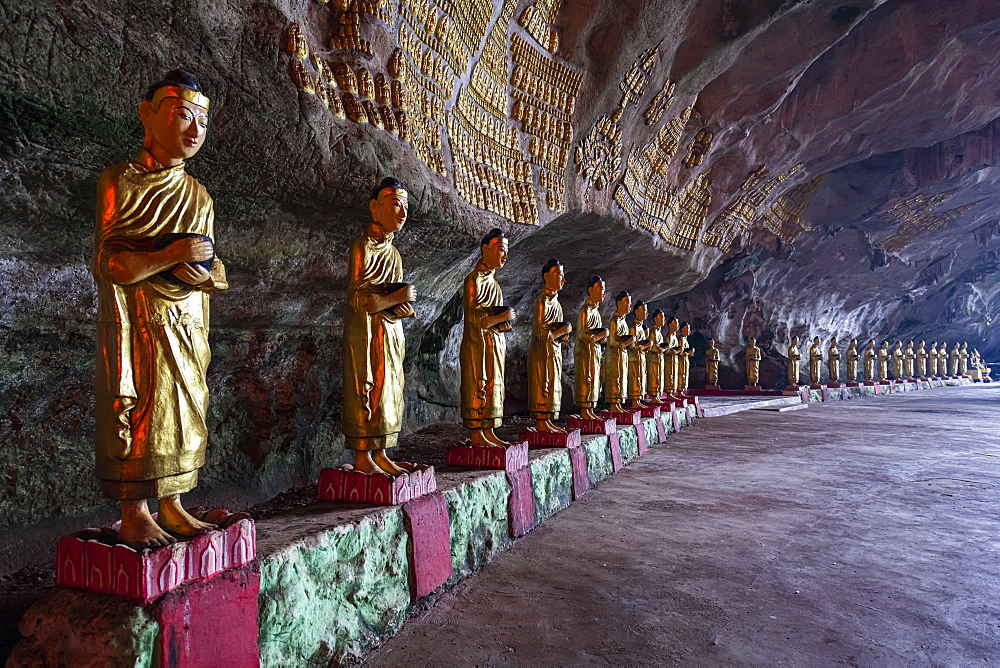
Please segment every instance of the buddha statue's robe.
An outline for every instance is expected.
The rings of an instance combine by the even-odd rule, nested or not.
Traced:
[[[858,367],[858,362],[860,355],[857,351],[856,346],[852,345],[848,347],[846,354],[846,380],[850,383],[857,383]]]
[[[916,373],[919,378],[926,378],[927,374],[927,361],[928,355],[924,347],[920,346],[915,352],[916,364]]]
[[[968,376],[968,362],[969,354],[967,349],[960,349],[960,366],[959,371],[961,376]]]
[[[931,347],[927,353],[927,372],[929,376],[934,377],[938,376],[938,352],[936,347]]]
[[[405,342],[401,318],[390,311],[366,312],[366,301],[373,295],[385,296],[386,283],[400,283],[403,276],[401,257],[392,243],[392,234],[382,236],[370,231],[354,241],[350,248],[347,284],[347,310],[344,323],[344,358],[343,362],[344,388],[343,428],[346,448],[353,450],[375,450],[394,447],[397,443],[404,410],[404,387],[403,364],[405,353]]]
[[[892,352],[892,366],[893,378],[896,380],[901,380],[904,376],[904,354],[902,349],[896,349],[894,348]]]
[[[761,349],[757,346],[751,346],[746,349],[746,356],[745,361],[748,384],[752,386],[758,386],[760,382],[760,364],[762,357]]]
[[[679,347],[680,343],[676,332],[668,332],[665,336],[663,363],[664,391],[667,393],[673,393],[678,391],[680,360],[680,353],[674,349]]]
[[[647,367],[646,352],[638,347],[638,343],[649,338],[648,332],[644,324],[636,321],[630,332],[634,336],[635,345],[628,350],[628,398],[632,400],[641,400],[645,398],[647,381]]]
[[[827,360],[829,380],[832,383],[839,383],[841,353],[835,345],[831,345],[828,349],[828,356]]]
[[[664,390],[663,383],[663,344],[664,340],[662,328],[656,326],[647,329],[648,335],[652,343],[650,347],[646,352],[646,392],[648,396],[657,400]]]
[[[577,336],[574,350],[575,394],[576,403],[582,408],[595,408],[599,400],[601,380],[602,351],[601,344],[588,339],[595,331],[603,328],[602,320],[597,306],[585,303],[578,313],[576,332]]]
[[[811,346],[809,355],[810,380],[813,385],[817,385],[820,384],[821,377],[822,353],[819,344],[815,344]]]
[[[719,378],[718,374],[719,370],[720,353],[718,348],[714,347],[706,348],[706,376],[707,384],[711,386],[718,386]]]
[[[550,335],[563,320],[563,310],[556,294],[544,289],[535,302],[532,324],[532,333],[528,349],[528,372],[529,412],[537,419],[557,419],[561,405],[562,389],[562,357],[561,344]]]
[[[903,350],[904,370],[904,377],[908,379],[914,377],[914,364],[915,354],[911,347]]]
[[[225,267],[217,258],[212,264],[210,287],[178,285],[157,274],[128,285],[115,284],[110,277],[109,260],[119,252],[153,252],[157,236],[170,233],[191,233],[214,237],[214,203],[202,185],[184,171],[184,164],[150,171],[143,163],[144,152],[133,162],[118,164],[103,170],[98,185],[96,227],[92,268],[98,293],[95,389],[96,473],[105,496],[117,500],[139,500],[185,493],[196,486],[208,438],[205,421],[209,398],[205,375],[210,361],[208,292],[225,287]]]
[[[605,397],[608,402],[620,403],[625,401],[628,381],[628,350],[620,347],[620,341],[629,335],[629,328],[624,316],[613,315],[609,323],[609,335],[605,361]]]
[[[683,392],[689,390],[690,370],[690,359],[693,354],[693,349],[690,348],[687,336],[679,336],[679,345],[681,349],[679,354],[678,375],[678,390]]]
[[[938,375],[943,377],[948,375],[948,354],[946,346],[943,343],[938,352]]]
[[[889,361],[891,357],[891,353],[885,348],[880,348],[878,351],[878,359],[879,379],[883,381],[889,380]]]
[[[789,385],[798,386],[800,381],[800,362],[801,354],[797,346],[791,345],[787,351],[787,380]]]
[[[503,295],[492,271],[481,260],[465,280],[463,294],[464,328],[460,351],[462,415],[464,426],[471,429],[492,428],[501,426],[503,414],[505,385],[504,380],[504,368],[506,349],[505,333],[496,326],[486,328],[482,327],[482,318],[492,315],[491,309],[503,305]]]
[[[875,374],[876,362],[878,358],[878,354],[875,349],[870,349],[866,348],[863,355],[864,373],[864,380],[870,382],[875,380]]]
[[[951,351],[950,360],[951,371],[950,376],[956,376],[960,375],[960,350],[956,347]]]

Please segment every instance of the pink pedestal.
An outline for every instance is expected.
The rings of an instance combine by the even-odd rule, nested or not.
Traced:
[[[748,391],[757,392],[762,390],[761,386],[757,385],[745,385],[744,390],[744,391]]]
[[[601,412],[600,416],[609,419],[614,418],[618,425],[629,425],[636,426],[641,423],[641,410],[631,411],[627,410],[625,411],[615,412],[606,410]]]
[[[611,451],[612,459],[613,472],[620,471],[624,466],[623,460],[621,454],[619,436],[617,432],[613,434],[608,435],[609,441],[609,446]]]
[[[663,421],[664,417],[662,411],[656,418],[655,422],[657,430],[658,439],[657,443],[664,443],[667,439],[667,433],[665,425]]]
[[[137,601],[148,603],[183,585],[208,579],[225,570],[241,567],[256,559],[256,542],[254,521],[244,518],[225,529],[215,530],[188,540],[154,550],[137,551],[125,545],[114,545],[92,539],[66,537],[60,540],[57,547],[56,579],[58,584],[98,592],[124,596]]]
[[[414,601],[435,592],[451,578],[453,573],[450,542],[450,526],[447,502],[442,493],[436,491],[405,503],[402,508],[405,522],[410,538],[410,549],[411,593]]]
[[[648,451],[648,447],[644,425],[640,423],[639,425],[635,427],[637,435],[638,456],[644,454]]]
[[[617,424],[615,418],[587,419],[572,415],[567,417],[567,429],[574,430],[580,430],[582,434],[600,434],[604,435],[616,433],[617,429]]]
[[[504,470],[510,472],[526,467],[528,462],[528,442],[522,442],[506,447],[484,446],[471,446],[466,442],[449,446],[446,455],[446,465],[490,469]]]
[[[590,485],[587,462],[586,450],[581,446],[576,446],[568,449],[572,470],[572,491],[574,500],[579,498],[589,491]]]
[[[717,391],[722,389],[721,386],[717,385],[706,385],[704,389],[707,390]]]
[[[846,387],[858,387],[860,386],[859,383],[855,382],[848,382],[846,385]]]
[[[394,477],[382,473],[370,474],[339,468],[328,468],[321,471],[319,479],[317,498],[321,500],[357,502],[385,505],[397,505],[437,490],[433,466],[418,465],[413,471]]]
[[[565,447],[570,448],[579,446],[581,443],[581,431],[578,429],[572,429],[565,433],[539,431],[534,428],[529,428],[520,435],[521,441],[526,441],[530,447]]]
[[[530,467],[524,466],[516,470],[507,472],[507,477],[512,489],[509,504],[510,531],[513,538],[520,537],[532,529],[536,523],[536,515],[533,488],[532,472]]]
[[[678,432],[681,428],[680,419],[678,412],[678,407],[671,408],[671,415],[674,432]]]
[[[651,405],[644,408],[640,411],[642,418],[655,418],[659,417],[661,410],[660,406],[656,405]]]

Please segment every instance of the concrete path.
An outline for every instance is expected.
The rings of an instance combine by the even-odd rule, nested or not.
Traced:
[[[412,619],[369,660],[373,666],[612,665],[734,664],[979,665],[1000,661],[1000,387],[971,386],[830,403],[787,414],[753,411],[695,422],[536,529],[478,573],[441,596],[436,606]]]

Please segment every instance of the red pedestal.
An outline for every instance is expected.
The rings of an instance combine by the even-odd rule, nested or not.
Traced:
[[[617,421],[613,418],[589,419],[584,419],[578,416],[571,416],[567,417],[567,429],[578,429],[584,434],[600,434],[604,435],[616,433],[617,429]]]
[[[565,447],[569,448],[581,445],[581,431],[578,429],[570,429],[567,433],[539,431],[534,428],[529,428],[520,435],[521,441],[526,441],[530,447]]]
[[[859,383],[855,382],[849,382],[845,385],[848,387],[858,387],[860,386]]]
[[[757,392],[762,390],[761,386],[757,385],[745,385],[744,390],[744,391],[753,392]]]
[[[462,443],[450,445],[447,450],[446,459],[446,465],[477,468],[504,470],[509,472],[524,468],[528,462],[528,443],[523,442],[506,447],[482,446],[470,446],[467,441]]]
[[[450,526],[447,502],[442,493],[436,491],[405,503],[402,508],[406,527],[410,538],[410,555],[411,593],[414,601],[435,592],[447,582],[453,574],[450,541]]]
[[[125,545],[110,544],[95,539],[67,537],[60,540],[57,549],[57,584],[123,596],[137,601],[148,603],[183,585],[208,579],[225,570],[242,567],[256,558],[255,526],[251,519],[242,519],[224,529],[215,530],[188,540],[154,550],[137,551]],[[93,530],[95,535],[102,535],[99,530]]]
[[[590,485],[588,470],[586,450],[582,446],[570,447],[568,453],[570,458],[573,478],[572,481],[572,490],[574,500],[579,498],[589,491]]]
[[[723,389],[718,385],[706,385],[704,389],[707,390],[714,391]]]
[[[507,477],[512,489],[509,504],[510,532],[512,537],[516,538],[525,534],[535,526],[536,522],[532,475],[531,468],[526,465],[516,470],[507,472]]]
[[[617,425],[639,425],[641,422],[641,411],[638,410],[634,411],[627,410],[625,411],[602,411],[600,415],[607,419],[615,418]]]
[[[654,418],[659,417],[661,410],[660,406],[656,405],[651,405],[644,408],[640,411],[642,418]]]
[[[228,571],[210,580],[181,588],[166,595],[157,605],[156,616],[161,628],[159,665],[184,667],[205,666],[236,666],[252,668],[260,665],[258,643],[258,617],[260,574],[255,565]]]
[[[608,435],[610,448],[612,457],[613,472],[620,471],[624,466],[621,454],[618,432]]]
[[[317,498],[321,500],[357,502],[385,505],[397,505],[437,490],[433,466],[417,465],[414,470],[395,477],[382,473],[368,474],[340,468],[328,468],[322,470],[319,478]]]

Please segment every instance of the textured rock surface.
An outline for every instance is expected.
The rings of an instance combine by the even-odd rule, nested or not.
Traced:
[[[508,504],[511,490],[503,472],[497,472],[486,476],[470,474],[471,481],[444,492],[448,503],[451,533],[453,581],[457,582],[490,561],[495,555],[511,545]]]
[[[146,85],[171,67],[185,66],[199,75],[214,104],[208,142],[189,168],[216,199],[218,249],[229,269],[232,290],[213,297],[210,446],[199,489],[190,500],[241,507],[306,481],[343,457],[340,417],[340,333],[347,246],[365,223],[365,192],[384,173],[395,173],[411,188],[411,220],[398,239],[408,279],[419,287],[418,318],[407,325],[407,429],[458,417],[459,282],[472,266],[480,233],[499,223],[512,235],[512,260],[499,276],[508,302],[526,314],[538,289],[538,269],[550,255],[565,261],[569,282],[561,300],[568,314],[576,311],[587,275],[601,272],[613,292],[623,288],[694,323],[696,348],[712,333],[724,352],[722,384],[741,386],[739,350],[752,335],[764,351],[763,383],[781,383],[785,340],[793,334],[968,340],[989,356],[1000,351],[992,323],[998,312],[1000,226],[995,223],[1000,75],[993,64],[1000,41],[1000,7],[990,0],[889,0],[790,2],[557,1],[558,62],[584,75],[575,104],[571,153],[623,100],[623,80],[646,50],[659,46],[642,88],[620,116],[621,146],[610,152],[621,172],[602,189],[576,170],[573,155],[559,177],[565,189],[564,212],[549,209],[535,173],[540,227],[517,224],[465,202],[457,190],[449,137],[442,149],[447,176],[431,171],[409,144],[378,128],[341,119],[291,82],[285,38],[294,21],[325,60],[382,72],[401,34],[395,14],[387,26],[365,13],[360,34],[373,45],[373,57],[326,48],[338,22],[336,5],[303,0],[137,2],[0,0],[0,297],[0,574],[50,557],[52,537],[113,516],[91,479],[94,292],[88,269],[96,177],[104,166],[130,158],[142,139],[134,108]],[[650,183],[654,192],[671,192],[694,226],[692,241],[649,234],[615,199],[631,172],[625,156],[638,156],[672,122],[679,128],[674,148]],[[524,409],[527,318],[522,315],[509,342],[509,410]],[[495,0],[493,13],[511,22],[499,30],[527,36],[516,20],[529,1]],[[669,79],[677,85],[661,120],[647,126],[642,116]],[[694,168],[681,163],[701,131],[712,133],[711,148]],[[475,58],[459,76],[448,111],[471,79]],[[757,185],[740,188],[761,167],[770,173]],[[712,200],[701,210],[691,203],[710,186]],[[674,123],[691,104],[690,119]]]

